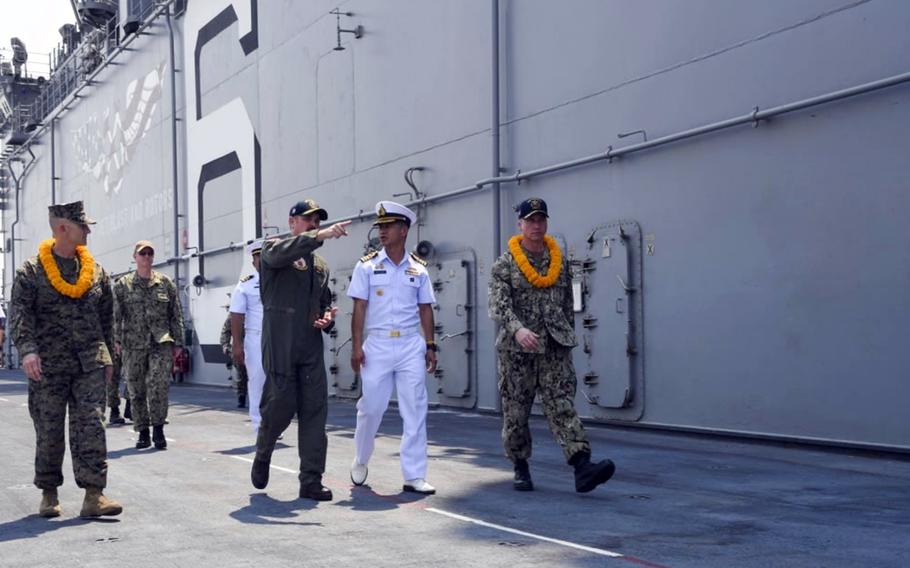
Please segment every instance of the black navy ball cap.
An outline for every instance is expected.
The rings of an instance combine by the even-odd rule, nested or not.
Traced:
[[[297,203],[290,209],[289,216],[293,217],[298,216],[309,215],[313,213],[318,213],[320,219],[324,221],[329,217],[325,209],[321,208],[313,199],[306,199]]]
[[[529,198],[519,204],[516,209],[517,210],[519,219],[527,219],[536,214],[541,214],[548,218],[549,216],[546,202],[539,198]]]

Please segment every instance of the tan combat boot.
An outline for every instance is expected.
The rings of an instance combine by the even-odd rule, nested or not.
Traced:
[[[85,517],[114,516],[119,515],[122,511],[122,506],[117,502],[109,499],[103,495],[101,488],[86,488],[85,496],[80,516]]]
[[[46,489],[42,491],[42,499],[39,508],[39,514],[41,517],[50,518],[61,516],[61,508],[59,504],[57,490],[55,489]]]

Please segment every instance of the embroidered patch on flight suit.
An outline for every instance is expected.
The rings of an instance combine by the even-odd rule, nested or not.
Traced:
[[[301,271],[305,271],[308,270],[308,266],[304,258],[300,258],[293,263],[294,268]]]

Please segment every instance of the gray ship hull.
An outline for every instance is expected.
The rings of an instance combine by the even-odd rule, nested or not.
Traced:
[[[910,6],[899,1],[703,2],[387,1],[346,3],[337,21],[329,2],[193,1],[172,21],[176,69],[171,64],[171,35],[161,15],[78,96],[58,107],[9,165],[20,182],[5,213],[4,297],[8,298],[13,265],[32,255],[47,232],[46,205],[81,199],[99,223],[89,241],[96,258],[113,273],[129,271],[133,242],[149,238],[160,246],[161,271],[179,276],[192,333],[192,383],[227,385],[217,342],[232,286],[251,269],[241,245],[252,239],[285,231],[288,208],[301,197],[315,198],[334,219],[353,218],[352,237],[328,244],[321,251],[332,267],[341,320],[326,352],[334,394],[345,399],[359,396],[358,378],[350,371],[348,277],[368,241],[373,204],[381,198],[412,202],[421,219],[408,244],[431,243],[430,267],[439,300],[440,372],[427,379],[434,404],[488,412],[498,409],[493,325],[485,313],[489,267],[516,225],[511,207],[531,194],[549,201],[552,231],[571,257],[577,296],[578,411],[592,421],[909,451],[910,350],[905,348],[910,312],[906,164],[910,91],[906,81]],[[865,84],[840,98],[823,96]]]

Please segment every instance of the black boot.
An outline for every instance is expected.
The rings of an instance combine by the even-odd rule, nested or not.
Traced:
[[[242,395],[238,395],[238,403],[237,408],[245,408],[246,404],[246,395],[240,394]]]
[[[124,418],[120,414],[119,410],[119,406],[113,406],[110,410],[109,424],[124,424],[125,422]]]
[[[151,446],[150,433],[148,428],[144,428],[139,431],[139,437],[136,443],[136,448],[139,449],[147,448]]]
[[[514,475],[513,488],[517,491],[533,491],[533,483],[530,474],[528,461],[520,458],[514,461]]]
[[[321,481],[315,481],[305,484],[301,484],[299,496],[302,498],[306,498],[318,501],[331,501],[333,497],[331,490],[322,485]]]
[[[268,484],[270,468],[270,460],[261,460],[257,457],[253,462],[251,472],[251,482],[256,489],[265,489]]]
[[[123,413],[123,417],[126,419],[132,420],[131,409],[131,405],[130,398],[126,400],[125,408]]]
[[[569,464],[574,466],[575,474],[575,484],[577,492],[582,493],[591,491],[599,485],[604,483],[612,477],[615,471],[615,464],[609,459],[594,463],[590,462],[590,454],[586,452],[578,452],[569,460]]]
[[[156,449],[167,449],[167,442],[163,432],[163,424],[158,426],[154,426],[153,429],[152,438]]]

